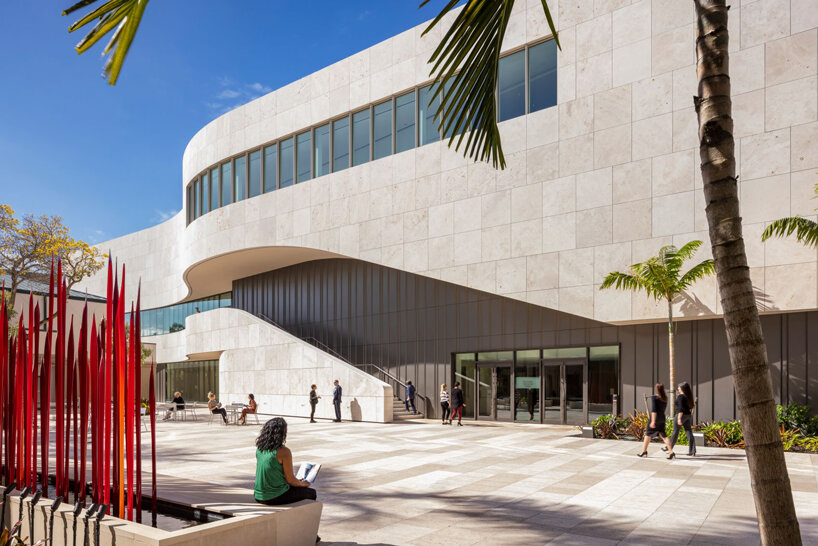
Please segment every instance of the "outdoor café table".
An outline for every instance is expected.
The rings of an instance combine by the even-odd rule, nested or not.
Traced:
[[[244,404],[230,404],[225,407],[229,413],[229,419],[232,423],[237,424],[237,421],[239,413],[245,406]]]

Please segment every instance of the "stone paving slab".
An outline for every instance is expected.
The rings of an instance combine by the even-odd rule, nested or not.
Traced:
[[[699,447],[699,457],[687,458],[683,446],[677,459],[670,462],[654,443],[646,460],[635,457],[640,446],[632,442],[581,439],[575,427],[470,423],[463,427],[441,427],[437,421],[411,421],[390,424],[310,422],[290,418],[288,444],[297,463],[307,460],[323,463],[316,487],[324,506],[320,535],[327,544],[348,545],[438,544],[457,545],[578,544],[758,544],[759,538],[744,451]],[[251,506],[255,468],[254,441],[260,427],[254,424],[242,427],[171,421],[158,424],[159,489],[161,497],[189,496],[185,480],[211,483],[208,502]],[[804,543],[818,545],[818,456],[786,454]]]

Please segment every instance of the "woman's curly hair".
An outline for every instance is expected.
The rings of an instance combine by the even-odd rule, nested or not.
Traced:
[[[281,447],[285,442],[287,434],[287,423],[282,417],[276,417],[266,422],[256,440],[256,447],[262,451],[273,451]]]

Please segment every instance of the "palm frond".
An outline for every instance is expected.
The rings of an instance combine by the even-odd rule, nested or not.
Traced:
[[[115,85],[121,71],[125,59],[134,39],[149,0],[108,0],[79,19],[68,28],[70,33],[97,20],[97,24],[91,29],[75,47],[78,53],[83,53],[92,47],[103,37],[113,32],[109,41],[102,54],[111,53],[104,66],[104,75],[111,85]],[[64,11],[62,15],[67,15],[97,2],[99,0],[81,0]]]
[[[680,293],[688,289],[696,281],[715,273],[715,267],[713,259],[708,259],[696,265],[686,272],[679,280],[676,285],[676,292]]]
[[[645,288],[641,280],[638,276],[616,271],[607,274],[599,288],[601,290],[607,289],[612,287],[618,290],[624,290],[636,292]]]
[[[795,233],[796,240],[808,246],[814,247],[818,245],[818,223],[808,219],[797,216],[796,217],[782,218],[774,221],[766,228],[762,234],[762,241],[766,241],[773,237],[788,237]]]
[[[496,94],[498,78],[498,67],[502,43],[511,15],[515,0],[467,0],[428,61],[433,65],[430,75],[434,76],[437,84],[433,89],[432,99],[439,98],[440,102],[435,115],[450,146],[458,150],[465,140],[464,154],[472,159],[491,162],[495,167],[505,168],[505,161],[497,121],[497,109]],[[424,31],[424,35],[441,22],[445,16],[457,7],[459,0],[450,0]],[[557,33],[546,0],[541,0],[547,20],[559,47]],[[424,7],[431,0],[423,0],[419,6]]]
[[[680,257],[683,261],[692,258],[696,253],[703,243],[701,240],[692,240],[687,243],[680,248],[676,252],[676,256]]]

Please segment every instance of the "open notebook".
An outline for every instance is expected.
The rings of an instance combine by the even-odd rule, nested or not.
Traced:
[[[295,477],[300,480],[305,480],[312,484],[314,482],[321,467],[321,465],[316,463],[309,462],[305,462],[301,464],[301,465]]]

